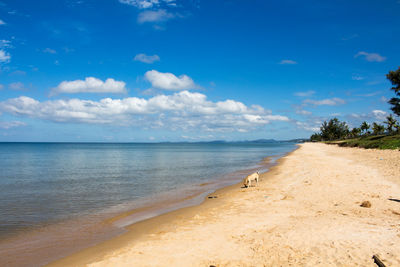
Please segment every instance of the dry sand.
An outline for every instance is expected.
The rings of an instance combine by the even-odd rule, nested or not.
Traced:
[[[169,213],[131,226],[128,233],[102,244],[53,263],[54,266],[208,266],[212,265],[219,266],[376,266],[371,258],[375,253],[388,266],[400,266],[400,203],[388,199],[400,199],[400,152],[356,149],[319,144],[305,143],[297,150],[280,160],[280,163],[269,172],[261,176],[261,181],[257,187],[243,188],[237,185],[217,191],[214,195],[219,197],[208,199],[201,205]],[[366,208],[360,206],[363,201],[369,201],[372,207]]]

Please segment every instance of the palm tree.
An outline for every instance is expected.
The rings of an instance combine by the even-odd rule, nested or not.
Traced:
[[[392,133],[393,131],[393,127],[396,125],[397,121],[392,115],[393,114],[389,114],[391,115],[386,117],[386,121],[383,122],[386,124],[387,124],[387,129],[389,133]]]
[[[400,133],[400,124],[398,123],[394,125],[394,128],[397,130],[394,132]]]
[[[382,134],[384,132],[385,128],[383,125],[379,124],[378,125],[375,121],[372,126],[373,134],[378,135],[378,134]]]
[[[361,133],[361,129],[356,127],[352,129],[351,134],[352,137],[358,137]]]
[[[370,128],[370,125],[365,121],[361,124],[360,128],[364,133],[365,134],[367,133],[369,128]]]

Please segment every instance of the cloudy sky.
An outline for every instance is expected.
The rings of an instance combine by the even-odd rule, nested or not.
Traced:
[[[0,141],[65,141],[128,142],[230,140],[244,140],[264,138],[286,139],[307,137],[317,130],[322,121],[334,117],[348,121],[351,126],[357,126],[363,121],[382,121],[389,112],[388,98],[394,96],[384,75],[400,66],[400,2],[396,0],[337,0],[333,1],[307,0],[303,1],[231,0],[0,0]]]

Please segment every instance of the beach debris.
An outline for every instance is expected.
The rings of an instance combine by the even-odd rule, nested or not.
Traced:
[[[290,200],[294,199],[294,197],[290,195],[285,195],[280,199],[283,200]]]
[[[391,210],[393,214],[398,215],[400,215],[400,212],[399,212],[392,210]]]
[[[371,203],[368,201],[363,201],[360,206],[360,207],[369,208],[371,207]]]
[[[377,266],[382,267],[386,267],[384,263],[381,261],[377,255],[373,255],[372,259],[374,259],[374,262]]]
[[[389,198],[388,200],[396,202],[400,202],[400,200],[398,199]]]
[[[209,199],[218,198],[218,196],[208,196]]]

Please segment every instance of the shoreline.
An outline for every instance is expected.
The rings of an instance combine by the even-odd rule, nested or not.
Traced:
[[[40,266],[52,263],[80,252],[88,248],[95,246],[124,235],[130,231],[130,226],[136,224],[141,221],[146,221],[155,217],[189,207],[200,205],[206,200],[208,195],[222,188],[236,184],[242,180],[243,174],[258,169],[269,171],[270,168],[276,165],[276,159],[284,157],[288,153],[283,153],[262,158],[256,163],[255,167],[239,170],[232,173],[227,173],[222,175],[214,181],[195,185],[196,189],[184,190],[181,194],[171,197],[166,196],[161,196],[161,200],[153,201],[147,200],[136,207],[110,213],[98,214],[93,214],[89,216],[81,216],[77,218],[56,223],[43,227],[20,233],[4,240],[0,244],[0,248],[3,260],[0,261],[7,265],[16,266],[29,266],[28,262]],[[59,246],[58,240],[62,241],[63,247]],[[40,240],[50,240],[42,244]],[[294,146],[292,151],[298,148]],[[72,231],[72,235],[68,234]]]
[[[395,201],[389,201],[400,197],[400,178],[398,174],[400,170],[400,153],[396,151],[369,151],[351,148],[342,148],[319,144],[306,143],[279,160],[277,165],[261,176],[260,186],[243,189],[239,183],[223,188],[210,195],[219,197],[205,200],[202,204],[170,212],[129,226],[127,233],[52,263],[47,266],[156,266],[164,265],[219,266],[255,266],[262,265],[271,266],[291,264],[297,266],[330,266],[334,265],[373,266],[372,256],[377,255],[388,266],[400,265],[400,257],[397,252],[400,251],[400,205]],[[369,201],[372,206],[367,208],[361,206],[362,201]]]
[[[208,198],[211,196],[217,196],[227,194],[232,191],[242,187],[242,181],[215,189],[210,192],[206,192],[200,193],[199,202],[182,207],[178,207],[171,210],[124,226],[126,231],[117,236],[111,238],[93,246],[86,248],[67,256],[44,265],[49,267],[66,266],[84,266],[92,262],[99,260],[111,251],[121,248],[128,243],[137,242],[144,236],[155,230],[157,227],[171,223],[179,217],[189,218],[193,214],[200,210],[209,208],[210,204],[218,200],[218,198]],[[268,156],[262,159],[258,165],[262,163],[264,167],[268,167],[266,171],[261,174],[261,176],[273,175],[274,169],[283,163],[285,157],[291,154],[301,147],[297,144],[292,151],[278,156]],[[120,221],[132,214],[136,214],[136,210],[130,210],[107,220],[108,222],[113,223]],[[188,198],[194,198],[197,196],[191,196]]]

